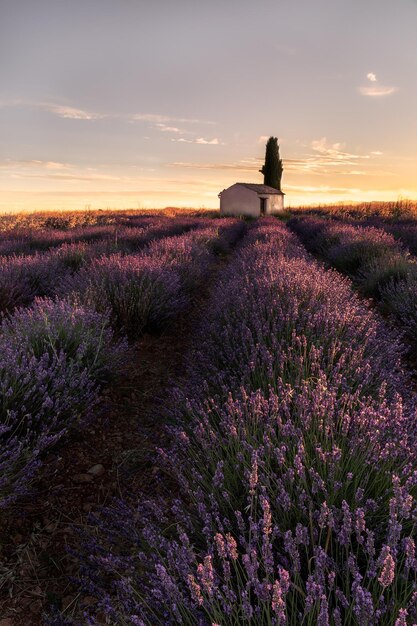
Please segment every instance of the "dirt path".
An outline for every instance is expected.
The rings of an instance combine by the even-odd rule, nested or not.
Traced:
[[[73,612],[82,599],[83,603],[94,602],[93,598],[82,597],[74,585],[68,581],[68,577],[76,574],[77,563],[68,552],[68,547],[77,546],[77,530],[87,524],[88,515],[92,510],[127,491],[138,490],[158,490],[157,470],[153,463],[155,446],[164,444],[164,425],[154,419],[170,379],[181,375],[185,355],[190,342],[191,330],[203,311],[213,283],[227,260],[221,259],[214,263],[210,277],[194,297],[191,307],[161,335],[144,337],[130,349],[126,364],[117,378],[105,392],[97,409],[97,415],[86,430],[72,435],[71,439],[49,455],[38,484],[38,496],[3,515],[0,530],[0,626],[37,626],[42,623],[42,612],[50,605]]]

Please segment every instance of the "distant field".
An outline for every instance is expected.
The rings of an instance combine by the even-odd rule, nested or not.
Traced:
[[[399,200],[392,202],[374,202],[351,204],[329,205],[305,206],[295,207],[290,210],[292,214],[302,214],[323,215],[343,218],[345,217],[359,219],[378,218],[394,220],[401,219],[417,219],[417,201],[405,200]]]
[[[211,217],[219,212],[202,209],[180,209],[173,207],[168,207],[164,209],[130,210],[107,210],[53,211],[18,212],[0,214],[0,231],[15,229],[71,229],[77,227],[99,225],[122,224],[129,218],[144,216],[157,216],[174,217],[178,215],[193,217]]]
[[[284,220],[268,217],[250,221],[221,217],[215,212],[177,210],[24,214],[0,217],[0,625],[14,626],[99,624],[149,626],[254,626],[343,625],[409,626],[417,622],[415,527],[417,520],[417,443],[415,369],[417,365],[417,224],[412,220],[417,204],[405,202],[337,207],[299,208]]]

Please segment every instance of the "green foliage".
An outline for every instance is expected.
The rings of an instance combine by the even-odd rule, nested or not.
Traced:
[[[265,163],[261,170],[259,170],[264,176],[264,184],[272,187],[280,191],[281,191],[281,181],[283,170],[282,160],[280,158],[279,151],[278,138],[271,136],[268,140],[266,146]]]

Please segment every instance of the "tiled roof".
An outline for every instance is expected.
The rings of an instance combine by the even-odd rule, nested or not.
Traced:
[[[285,195],[284,193],[272,187],[262,184],[242,183],[238,182],[240,183],[235,183],[237,184],[245,187],[259,194],[268,194]]]

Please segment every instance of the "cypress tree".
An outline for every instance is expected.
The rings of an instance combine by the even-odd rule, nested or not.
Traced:
[[[265,163],[261,170],[259,170],[264,176],[264,184],[272,187],[280,191],[281,191],[281,181],[283,170],[282,160],[280,158],[279,151],[278,138],[271,136],[268,140],[266,146]]]

